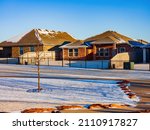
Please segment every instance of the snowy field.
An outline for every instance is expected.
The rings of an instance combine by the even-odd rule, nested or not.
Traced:
[[[116,83],[116,81],[114,81],[108,80],[110,81],[102,80],[89,80],[61,79],[48,79],[42,78],[41,81],[41,87],[44,89],[39,93],[35,91],[34,91],[37,87],[37,79],[35,78],[0,78],[0,100],[3,101],[20,101],[27,102],[48,103],[57,105],[76,104],[84,105],[96,103],[115,103],[126,104],[134,106],[136,102],[128,98]]]
[[[116,83],[118,81],[113,81],[112,79],[116,80],[117,79],[122,80],[120,79],[125,79],[146,80],[150,80],[150,71],[116,70],[110,70],[90,69],[62,67],[40,66],[41,76],[41,87],[44,89],[39,93],[33,91],[37,88],[37,66],[27,65],[18,65],[0,64],[0,100],[2,103],[11,101],[12,102],[21,102],[26,104],[30,106],[32,104],[45,104],[50,106],[48,107],[54,107],[60,105],[83,105],[99,103],[116,103],[127,104],[135,106],[138,100],[134,101],[128,98]],[[100,79],[109,79],[109,81],[103,80]]]

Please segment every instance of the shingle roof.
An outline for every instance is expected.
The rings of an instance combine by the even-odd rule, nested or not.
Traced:
[[[59,48],[69,48],[82,47],[88,47],[88,44],[90,43],[86,43],[85,45],[84,41],[80,40],[76,40],[75,42],[72,42],[62,46]]]
[[[129,41],[130,45],[134,47],[143,47],[145,45],[137,41]]]
[[[33,45],[37,45],[37,43],[43,43],[41,44],[53,46],[57,45],[61,45],[63,42],[68,41],[72,42],[76,40],[72,37],[72,36],[65,32],[63,32],[57,31],[59,32],[46,30],[38,29],[34,29],[29,32],[25,33],[24,35],[20,36],[20,38],[15,37],[5,41],[1,43],[0,42],[0,46],[16,46]],[[37,32],[39,37],[37,37],[36,32]],[[40,36],[40,40],[39,39]],[[39,41],[41,40],[41,42]]]
[[[111,36],[107,36],[107,37],[97,40],[96,40],[90,43],[95,44],[102,44],[113,43],[117,43],[118,41],[118,40]]]
[[[147,44],[136,41],[129,41],[130,45],[133,47],[148,48],[150,48],[150,44]]]
[[[118,33],[114,31],[107,31],[101,34],[99,34],[95,36],[93,36],[89,38],[85,39],[85,41],[96,41],[104,39],[103,40],[106,38],[108,38],[114,41],[117,41],[118,43],[125,42],[123,43],[128,43],[129,40],[133,40],[133,39]]]

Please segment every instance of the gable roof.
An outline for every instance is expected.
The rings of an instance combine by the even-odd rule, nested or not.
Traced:
[[[85,41],[92,41],[90,42],[95,41],[99,41],[99,40],[104,41],[107,40],[105,41],[109,40],[107,41],[111,40],[111,42],[114,41],[112,42],[121,43],[130,43],[127,41],[132,40],[133,40],[133,39],[118,33],[114,31],[107,31],[101,34],[96,35],[89,38],[85,39]]]
[[[56,45],[60,45],[66,41],[68,42],[72,42],[76,40],[72,37],[72,36],[65,32],[55,31],[46,30],[40,29],[34,29],[21,35],[19,35],[10,39],[7,40],[1,43],[0,44],[1,47],[6,46],[16,46],[33,45],[37,45],[39,43],[45,45],[55,46]]]
[[[90,43],[93,44],[110,44],[111,42],[111,44],[119,42],[118,41],[118,40],[111,36],[107,36],[107,37],[97,40],[96,40]]]
[[[62,46],[59,48],[73,48],[84,47],[88,47],[90,45],[87,43],[83,43],[85,42],[81,40],[77,40],[74,42],[72,42]]]

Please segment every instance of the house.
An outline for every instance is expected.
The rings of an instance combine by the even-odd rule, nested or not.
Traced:
[[[76,41],[75,40],[72,36],[65,32],[55,31],[52,30],[52,31],[44,29],[34,29],[30,31],[7,40],[1,43],[0,44],[0,57],[6,58],[10,57],[13,58],[17,58],[25,53],[30,52],[36,52],[37,50],[37,46],[39,43],[39,50],[42,51],[55,51],[56,53],[56,57],[59,58],[60,56],[59,50],[60,50],[59,46],[67,42],[67,43],[70,42]]]
[[[139,41],[133,40],[133,39],[118,33],[119,32],[111,31],[107,31],[103,33],[86,39],[84,41],[78,40],[76,41],[63,46],[61,46],[63,55],[63,59],[66,60],[70,59],[75,60],[110,60],[115,56],[120,53],[128,52],[130,56],[129,58],[130,61],[139,62],[143,62],[144,53],[143,48],[144,47],[147,45],[147,42],[142,43]],[[125,59],[121,59],[119,60],[123,60]],[[138,54],[138,58],[137,56]]]
[[[76,41],[62,46],[59,48],[62,48],[62,53],[63,59],[68,60],[70,59],[75,60],[83,60],[87,58],[88,56],[90,60],[91,58],[89,55],[93,56],[91,54],[92,50],[91,45],[84,42],[85,41],[80,40],[76,40]]]

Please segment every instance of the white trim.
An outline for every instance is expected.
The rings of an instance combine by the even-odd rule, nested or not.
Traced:
[[[102,44],[115,44],[115,42],[91,42],[91,44],[97,44],[95,45]]]
[[[62,46],[58,48],[71,48],[69,49],[78,48],[87,48],[87,46]]]

